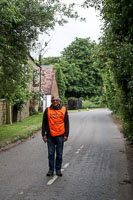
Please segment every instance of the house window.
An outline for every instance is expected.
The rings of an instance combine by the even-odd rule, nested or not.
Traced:
[[[34,70],[33,75],[33,87],[38,87],[39,86],[40,78],[40,72],[38,70]]]

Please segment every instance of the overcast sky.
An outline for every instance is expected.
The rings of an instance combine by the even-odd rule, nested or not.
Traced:
[[[50,38],[50,41],[48,45],[48,49],[44,56],[46,57],[53,56],[60,56],[60,52],[69,45],[70,45],[73,40],[77,37],[84,38],[90,37],[92,39],[90,40],[95,40],[97,43],[99,38],[101,34],[100,31],[101,23],[100,18],[98,12],[96,12],[94,8],[85,9],[81,8],[78,8],[78,11],[81,16],[86,18],[86,22],[80,22],[80,20],[69,19],[69,23],[68,23],[63,26],[56,25],[55,30],[50,32],[50,37],[42,36],[40,38],[40,42],[42,39],[48,41]],[[83,2],[83,0],[62,0],[62,2],[69,3],[70,3],[74,2],[79,3]]]

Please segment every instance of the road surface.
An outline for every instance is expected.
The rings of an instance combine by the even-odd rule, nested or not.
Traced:
[[[39,134],[34,138],[27,141],[5,152],[0,152],[0,200],[78,200],[133,200],[132,191],[128,169],[127,157],[126,157],[124,140],[122,135],[119,131],[117,127],[113,122],[110,116],[111,112],[107,109],[99,109],[89,111],[70,113],[70,136],[64,147],[64,156],[62,168],[63,173],[63,177],[57,177],[56,175],[52,177],[45,177],[48,170],[47,147],[43,142],[41,138],[41,134]]]

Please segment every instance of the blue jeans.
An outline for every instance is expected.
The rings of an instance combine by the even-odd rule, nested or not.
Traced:
[[[53,170],[55,169],[56,171],[61,170],[62,160],[63,152],[64,140],[64,136],[62,135],[60,136],[55,137],[49,136],[47,136],[48,153],[49,165],[49,170],[55,171]],[[56,159],[55,156],[55,151],[56,153]]]

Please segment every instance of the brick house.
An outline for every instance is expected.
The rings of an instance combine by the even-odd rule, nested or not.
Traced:
[[[52,65],[42,65],[41,68],[41,90],[43,97],[43,111],[44,111],[46,107],[50,106],[51,102],[51,95],[56,94],[58,95],[59,94],[58,89],[58,88],[55,76],[55,72]]]
[[[29,91],[35,94],[42,94],[42,97],[41,102],[39,102],[39,99],[35,103],[32,98],[29,102],[27,99],[27,102],[24,106],[23,104],[23,108],[20,112],[20,109],[19,111],[17,105],[12,106],[14,107],[8,106],[7,107],[5,100],[3,99],[0,100],[0,125],[8,123],[17,122],[21,121],[30,116],[30,110],[31,106],[33,107],[36,112],[38,112],[39,107],[39,103],[40,103],[41,103],[43,107],[43,111],[44,111],[46,107],[50,106],[51,102],[51,95],[54,94],[59,94],[54,71],[53,66],[49,65],[44,65],[40,67],[40,65],[36,63],[32,57],[30,55],[29,58],[29,63],[33,66],[33,70],[32,79],[33,79],[29,85]],[[41,73],[41,77],[40,75]]]
[[[7,123],[18,122],[23,120],[28,117],[29,117],[30,113],[30,102],[28,99],[27,102],[23,107],[21,111],[19,110],[17,105],[15,105],[12,107],[7,105],[4,99],[0,99],[0,125],[2,125]],[[30,84],[29,85],[29,90],[30,92],[39,93],[40,91],[40,68],[39,64],[35,63],[34,59],[30,56],[29,57],[29,61],[28,61],[33,67],[32,80]],[[38,102],[34,105],[34,109],[38,112],[39,102],[37,101]]]
[[[20,111],[17,109],[17,105],[14,105],[12,109],[12,120],[13,122],[17,122],[21,121],[30,116],[30,112],[31,106],[34,110],[34,111],[38,112],[39,105],[39,101],[37,98],[36,103],[35,103],[32,98],[30,101],[28,99],[27,102],[23,107],[22,111]],[[35,94],[39,94],[40,90],[40,65],[37,63],[35,61],[30,55],[29,57],[29,61],[27,62],[33,66],[32,79],[31,83],[29,85],[29,91],[33,93],[35,96]]]
[[[35,62],[35,61],[30,55],[30,61],[33,67],[32,82],[31,82],[29,87],[29,91],[32,92],[33,96],[31,100],[30,101],[30,110],[31,108],[35,111],[38,112],[39,110],[39,101],[41,90],[41,85],[40,81],[41,81],[40,75],[41,71],[41,68],[39,64]]]

